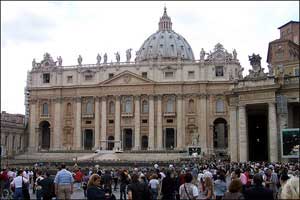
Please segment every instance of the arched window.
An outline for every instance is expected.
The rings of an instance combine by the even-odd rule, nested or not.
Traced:
[[[125,113],[131,113],[132,111],[132,107],[131,100],[128,96],[125,100]]]
[[[48,104],[46,103],[44,103],[42,107],[42,114],[44,115],[48,115],[49,111],[48,113]]]
[[[218,99],[216,102],[216,111],[217,113],[224,112],[224,101],[222,99]]]
[[[194,105],[194,101],[195,100],[191,99],[190,98],[188,106],[189,110],[189,113],[194,113],[195,112]]]
[[[93,112],[93,106],[91,101],[89,100],[86,105],[86,110],[87,114],[92,114]]]
[[[148,113],[149,112],[149,108],[148,103],[145,99],[142,104],[142,112],[144,113]]]
[[[109,106],[109,113],[112,114],[115,112],[115,106],[113,101],[110,101]]]
[[[169,113],[174,112],[174,99],[173,98],[169,98],[167,101],[167,112]]]
[[[67,114],[71,114],[71,103],[68,103],[67,106]]]

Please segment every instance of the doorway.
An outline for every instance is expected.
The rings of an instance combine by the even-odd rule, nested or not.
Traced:
[[[40,123],[41,137],[41,145],[40,143],[41,149],[49,150],[50,148],[50,125],[48,121],[44,121]]]
[[[131,150],[133,145],[133,144],[132,140],[133,142],[132,135],[133,137],[132,133],[132,129],[124,129],[124,133],[123,138],[124,136],[123,142],[124,150]]]
[[[93,146],[93,130],[91,129],[86,129],[84,133],[84,150],[92,150]]]
[[[113,150],[114,146],[114,136],[109,136],[108,139],[108,148],[107,146],[108,150]]]
[[[166,149],[174,149],[175,147],[175,132],[174,128],[166,128],[165,139],[165,145]]]

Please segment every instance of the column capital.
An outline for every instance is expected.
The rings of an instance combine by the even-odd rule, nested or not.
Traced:
[[[54,99],[54,103],[62,103],[63,101],[63,97],[55,97]]]
[[[176,96],[178,100],[182,100],[184,97],[185,96],[187,95],[181,94],[177,94]]]
[[[121,99],[121,95],[115,95],[115,99],[116,101],[120,101]]]
[[[199,93],[201,94],[197,94],[198,98],[205,98],[205,100],[208,96],[208,95],[204,93]]]
[[[107,96],[103,95],[105,96],[101,96],[101,100],[104,101],[108,100],[107,99]]]
[[[96,96],[94,97],[96,102],[99,102],[101,98],[98,96]]]

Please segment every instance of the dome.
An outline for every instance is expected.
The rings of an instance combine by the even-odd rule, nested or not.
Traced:
[[[167,15],[166,8],[164,8],[164,14],[160,19],[159,26],[159,30],[147,38],[137,53],[136,61],[146,61],[151,59],[156,60],[160,58],[164,60],[176,60],[179,58],[182,60],[194,60],[194,55],[191,47],[184,37],[172,30],[172,23],[170,17]]]

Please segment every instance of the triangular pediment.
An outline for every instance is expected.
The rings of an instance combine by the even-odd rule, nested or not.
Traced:
[[[116,75],[113,77],[104,81],[105,82],[99,83],[102,85],[131,85],[146,84],[153,83],[155,82],[149,79],[145,78],[142,77],[142,76],[129,71],[125,71],[121,73]]]

